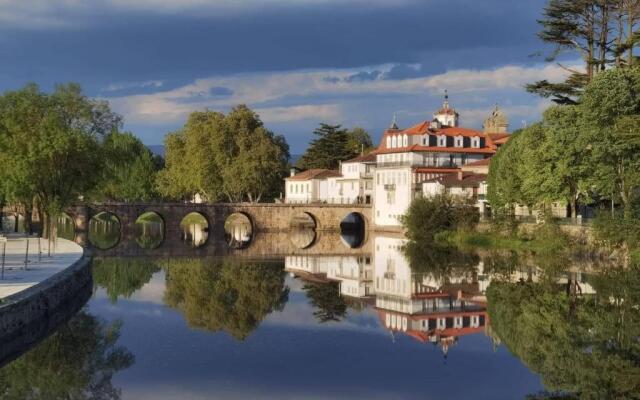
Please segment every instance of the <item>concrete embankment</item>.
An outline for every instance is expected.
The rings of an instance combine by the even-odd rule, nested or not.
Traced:
[[[90,298],[92,291],[92,276],[90,266],[90,257],[83,253],[82,249],[75,248],[73,242],[65,241],[64,246],[75,255],[57,253],[57,261],[48,266],[53,268],[46,273],[50,274],[38,282],[29,281],[28,286],[17,292],[1,299],[0,306],[0,366],[15,358],[41,340],[45,338],[77,312]],[[34,263],[29,266],[34,272],[38,272],[37,268],[46,269],[47,265]],[[64,266],[60,265],[60,258],[67,258],[75,260]],[[33,271],[29,269],[19,273],[26,274]],[[42,277],[46,274],[41,270],[38,275]]]

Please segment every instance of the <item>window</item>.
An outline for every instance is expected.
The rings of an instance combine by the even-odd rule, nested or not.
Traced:
[[[464,147],[463,142],[463,138],[461,137],[456,137],[455,140],[455,147]]]
[[[391,140],[391,146],[392,148],[396,148],[397,146],[397,137],[395,136],[393,136]]]
[[[438,137],[438,146],[441,147],[446,147],[446,136],[443,135]]]
[[[386,139],[386,147],[389,148],[391,147],[391,137],[388,136]]]
[[[408,137],[405,133],[405,135],[403,135],[403,146],[406,147],[408,146]]]
[[[473,137],[471,140],[471,146],[475,148],[479,148],[480,146],[480,138],[478,137]]]

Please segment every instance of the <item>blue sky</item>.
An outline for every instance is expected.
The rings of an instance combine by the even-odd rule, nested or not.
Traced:
[[[49,91],[55,83],[73,81],[81,83],[88,95],[106,99],[125,119],[125,128],[140,136],[148,145],[161,144],[166,133],[181,127],[190,111],[207,108],[227,112],[234,104],[245,103],[258,112],[269,129],[286,136],[293,153],[302,153],[319,122],[340,123],[348,127],[361,126],[369,130],[377,141],[395,112],[402,128],[429,118],[442,101],[443,90],[448,88],[452,104],[460,111],[463,126],[478,128],[497,102],[505,110],[514,129],[538,119],[549,102],[524,92],[523,84],[540,79],[560,80],[564,74],[561,68],[530,55],[545,49],[535,35],[544,0],[166,0],[0,0],[0,90],[15,89],[33,80]]]

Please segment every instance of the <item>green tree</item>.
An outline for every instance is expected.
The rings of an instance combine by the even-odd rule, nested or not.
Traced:
[[[351,135],[346,129],[342,129],[340,125],[329,125],[322,122],[319,127],[313,133],[318,137],[312,141],[307,149],[297,163],[297,167],[301,169],[310,169],[314,168],[327,169],[338,169],[340,162],[345,161],[354,157],[360,153],[361,141],[355,135]]]
[[[116,345],[122,324],[118,322],[107,324],[100,321],[85,311],[82,311],[53,334],[27,353],[0,370],[0,391],[3,399],[13,400],[32,399],[103,399],[115,400],[120,398],[120,390],[113,386],[112,379],[114,374],[133,365],[134,357],[127,349]]]
[[[630,216],[634,197],[640,185],[640,67],[620,69],[613,69],[601,74],[586,88],[581,105],[584,119],[582,128],[587,138],[590,155],[589,161],[593,171],[592,184],[601,194],[613,194],[623,202],[626,216]]]
[[[34,83],[20,90],[6,93],[0,97],[0,162],[3,167],[0,173],[2,190],[9,201],[21,203],[29,211],[35,203],[44,217],[46,228],[64,208],[93,187],[98,179],[100,166],[100,148],[99,141],[104,135],[117,129],[121,123],[120,117],[110,111],[106,103],[92,100],[83,95],[78,84],[57,85],[52,94],[42,93]]]
[[[149,201],[158,198],[155,184],[157,172],[162,166],[161,158],[153,155],[149,149],[136,137],[130,133],[121,133],[116,130],[106,135],[102,143],[102,154],[103,164],[101,178],[90,195],[90,197],[99,200],[138,201]]]
[[[349,138],[349,147],[353,152],[357,154],[362,153],[367,153],[371,151],[374,146],[372,138],[366,130],[360,127],[355,127],[347,131]]]
[[[236,262],[198,259],[169,261],[166,265],[166,289],[164,300],[167,305],[182,312],[190,326],[216,332],[221,330],[226,332],[236,339],[243,340],[255,329],[266,316],[274,311],[281,311],[288,300],[289,289],[284,284],[284,271],[281,265],[273,264],[241,263]]]
[[[636,0],[549,0],[543,11],[543,18],[538,21],[542,28],[538,35],[543,42],[553,45],[553,51],[545,60],[550,61],[557,61],[558,57],[564,53],[578,53],[584,62],[584,70],[562,67],[570,73],[565,82],[555,83],[544,80],[527,85],[527,91],[546,97],[552,97],[555,102],[562,104],[576,104],[584,87],[601,72],[611,65],[619,67],[635,65],[633,51],[640,38],[636,29],[640,16],[640,1]]]
[[[226,115],[218,112],[205,111],[192,113],[186,124],[180,131],[168,135],[165,140],[166,168],[158,175],[158,189],[166,196],[176,198],[189,198],[198,193],[210,201],[226,200],[236,202],[247,200],[256,202],[266,197],[275,196],[281,191],[289,159],[289,150],[284,137],[275,135],[266,129],[258,115],[244,105],[239,105]]]
[[[422,197],[414,199],[411,203],[405,215],[402,216],[401,221],[406,231],[406,235],[409,240],[425,244],[433,242],[437,233],[448,230],[463,229],[473,229],[479,220],[479,213],[475,207],[462,204],[456,204],[450,196],[444,195],[439,195],[432,197]]]

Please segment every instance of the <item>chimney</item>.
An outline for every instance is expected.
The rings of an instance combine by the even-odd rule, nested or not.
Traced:
[[[292,177],[296,175],[296,168],[294,167],[293,166],[290,170],[290,177]]]

